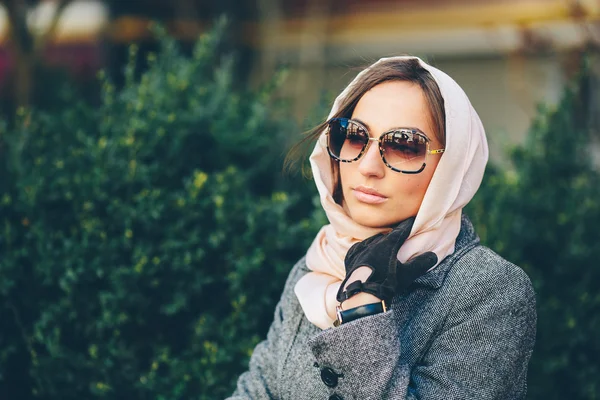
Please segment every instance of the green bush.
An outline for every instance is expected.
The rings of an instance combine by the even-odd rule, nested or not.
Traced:
[[[593,127],[589,125],[593,104],[589,99],[592,77],[588,69],[584,69],[579,80],[566,89],[562,100],[556,109],[542,107],[528,134],[525,144],[514,149],[511,154],[514,168],[504,171],[491,167],[481,188],[468,210],[483,241],[508,259],[524,268],[532,279],[537,295],[538,321],[537,340],[529,372],[529,397],[533,399],[596,399],[600,397],[600,312],[600,245],[600,174],[593,162],[592,152],[600,150],[591,146]]]
[[[294,262],[304,253],[322,222],[322,215],[307,212],[314,209],[310,195],[298,190],[292,195],[286,190],[293,183],[281,181],[281,152],[298,129],[291,125],[275,94],[276,81],[255,92],[235,88],[232,83],[232,60],[218,53],[219,30],[200,39],[191,57],[183,57],[174,41],[162,35],[160,52],[148,57],[149,68],[139,75],[133,62],[127,67],[125,87],[116,89],[107,78],[102,78],[103,100],[98,108],[72,100],[70,108],[54,114],[21,110],[16,129],[2,132],[0,176],[0,305],[0,399],[81,399],[104,398],[154,399],[216,399],[229,395],[255,344],[265,334],[284,281]],[[308,216],[298,221],[297,213]]]

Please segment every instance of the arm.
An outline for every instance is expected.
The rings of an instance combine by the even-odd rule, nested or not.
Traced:
[[[274,318],[267,334],[267,338],[256,346],[251,357],[248,370],[239,376],[234,394],[225,400],[274,399],[279,397],[277,388],[279,367],[278,363],[281,359],[280,354],[284,354],[285,348],[290,342],[286,340],[284,321],[294,317],[302,317],[300,313],[292,309],[294,292],[293,285],[304,272],[301,268],[304,264],[301,259],[292,270],[288,276],[282,296],[275,309]]]
[[[403,350],[393,309],[385,313],[362,318],[334,329],[321,332],[309,344],[320,365],[329,367],[344,375],[335,390],[345,399],[515,399],[520,399],[525,397],[527,366],[533,346],[536,322],[534,293],[528,278],[521,270],[512,266],[506,268],[501,267],[492,272],[468,277],[468,284],[445,282],[460,289],[442,329],[433,339],[428,350],[412,370],[398,361]]]
[[[393,309],[386,312],[364,317],[321,332],[309,340],[308,344],[315,357],[320,368],[331,368],[338,374],[342,374],[334,391],[344,399],[378,400],[391,399],[403,399],[409,376],[408,371],[396,368],[401,349]]]

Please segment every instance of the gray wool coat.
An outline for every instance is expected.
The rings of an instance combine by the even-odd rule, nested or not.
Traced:
[[[445,399],[521,399],[525,398],[527,368],[534,344],[536,327],[535,295],[529,278],[522,270],[480,244],[469,220],[464,216],[455,252],[443,260],[436,268],[417,279],[407,292],[395,296],[387,312],[362,318],[337,327],[322,330],[307,320],[294,292],[295,283],[309,271],[303,258],[291,270],[266,339],[257,345],[250,360],[249,369],[238,378],[237,387],[230,400],[262,399],[302,400],[327,399],[335,400],[346,399]]]

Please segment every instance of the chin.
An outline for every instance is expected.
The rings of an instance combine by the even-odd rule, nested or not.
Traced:
[[[371,228],[389,228],[397,224],[398,221],[392,220],[385,218],[381,218],[381,216],[377,216],[378,212],[371,210],[370,211],[364,210],[355,210],[355,212],[350,211],[349,215],[352,219],[352,220],[361,225]]]
[[[410,217],[412,215],[400,215],[392,211],[398,208],[390,205],[386,207],[382,205],[371,205],[353,201],[346,201],[342,198],[342,207],[350,218],[357,223],[366,227],[373,228],[393,228],[400,222]]]

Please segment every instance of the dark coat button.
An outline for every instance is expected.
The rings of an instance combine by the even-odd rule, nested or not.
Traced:
[[[343,400],[343,398],[339,395],[336,393],[335,393],[329,397],[329,400]]]
[[[338,375],[330,368],[326,367],[326,368],[321,369],[321,378],[324,383],[329,387],[335,387],[338,383]]]

